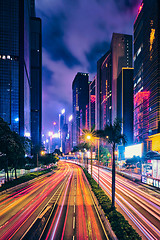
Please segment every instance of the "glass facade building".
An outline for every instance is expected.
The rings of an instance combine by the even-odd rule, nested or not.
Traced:
[[[96,129],[104,129],[104,128],[107,123],[111,123],[112,115],[112,72],[111,51],[109,50],[102,58],[98,60],[97,65],[96,94]]]
[[[30,1],[24,0],[1,0],[0,3],[0,116],[10,125],[11,129],[23,135],[28,134],[26,135],[30,136],[30,38]]]
[[[134,138],[135,142],[143,142],[145,143],[148,137],[160,132],[160,3],[158,0],[152,1],[152,3],[148,0],[143,0],[141,5],[136,19],[134,25]]]
[[[95,127],[95,104],[96,100],[95,89],[95,84],[97,76],[96,75],[91,83],[90,82],[89,89],[89,129],[91,130],[92,127]]]
[[[88,118],[86,115],[86,106],[89,106],[89,74],[85,73],[82,73],[78,72],[73,81],[72,86],[72,92],[73,102],[72,100],[73,106],[73,146],[79,145],[78,144],[80,139],[79,139],[81,134],[82,129],[86,127],[86,118]]]
[[[42,42],[41,23],[41,19],[32,16],[31,21],[31,138],[33,146],[40,145],[41,143],[41,139],[42,119]]]
[[[35,19],[35,4],[34,0],[1,0],[0,3],[0,115],[9,125],[11,129],[23,136],[31,137],[31,106],[32,103],[32,109],[38,110],[39,116],[36,112],[34,120],[37,119],[35,126],[35,132],[32,133],[38,140],[34,139],[39,143],[41,138],[41,87],[41,24],[40,19]],[[35,101],[31,101],[31,86],[32,88],[32,94],[34,91],[35,98],[40,99],[37,106]],[[35,53],[34,51],[39,50]]]
[[[120,73],[124,67],[128,68],[132,68],[132,36],[130,35],[115,33],[113,33],[112,38],[110,49],[107,53],[98,60],[97,65],[97,70],[96,93],[96,129],[104,129],[105,125],[109,124],[114,122],[115,118],[117,118],[117,93],[119,90],[117,87],[117,79]]]
[[[20,68],[19,59],[19,21],[20,23],[19,14],[19,1],[9,1],[2,0],[0,3],[0,115],[11,127],[13,131],[19,132],[19,72]]]
[[[117,85],[117,79],[123,67],[133,68],[132,67],[132,36],[130,35],[125,34],[113,33],[112,38],[111,45],[112,65],[112,123],[113,123],[115,118],[117,118],[117,90],[118,92]]]
[[[133,68],[122,68],[122,70],[118,77],[117,82],[117,118],[122,120],[122,134],[126,134],[125,135],[127,138],[127,144],[129,145],[133,144]]]

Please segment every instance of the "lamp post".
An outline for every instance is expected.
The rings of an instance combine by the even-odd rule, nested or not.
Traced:
[[[93,149],[92,148],[92,136],[89,134],[86,136],[87,140],[91,142],[91,151],[90,149],[91,155],[91,179],[92,177],[92,164],[93,166],[92,157],[92,153]]]
[[[98,142],[98,189],[99,187],[99,138],[97,138]]]

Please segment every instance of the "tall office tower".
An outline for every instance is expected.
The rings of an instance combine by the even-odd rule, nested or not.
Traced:
[[[78,72],[74,79],[72,84],[73,106],[73,146],[75,146],[79,143],[81,132],[82,134],[82,129],[85,128],[86,120],[86,105],[90,104],[89,103],[89,74],[85,73],[82,73]]]
[[[42,119],[42,40],[41,23],[41,19],[32,16],[31,21],[31,138],[33,146],[36,146],[41,144],[41,139]],[[34,15],[34,10],[33,13]]]
[[[69,141],[68,136],[68,124],[65,123],[63,126],[62,131],[62,151],[65,155],[68,151],[68,146],[67,146],[69,142],[68,139]]]
[[[61,148],[60,150],[62,151],[63,149],[63,134],[64,136],[63,132],[63,128],[66,123],[66,116],[65,109],[62,109],[61,114],[59,114],[59,132],[60,136]]]
[[[31,63],[30,58],[30,22],[31,12],[33,12],[33,5],[34,1],[26,0],[1,0],[0,3],[0,116],[10,125],[11,129],[19,133],[20,135],[30,137],[31,133],[31,123],[30,119],[31,113],[30,97],[31,77],[30,67]]]
[[[68,127],[69,141],[69,151],[67,152],[71,152],[73,148],[73,115],[70,115],[68,121],[69,119],[68,123]]]
[[[112,107],[111,109],[112,103],[112,92],[111,94],[112,86],[112,60],[111,51],[109,50],[106,54],[99,59],[97,63],[97,76],[95,85],[96,85],[95,91],[96,95],[96,129],[104,129],[104,128],[107,123],[111,123],[112,117]]]
[[[133,68],[122,68],[122,70],[119,75],[117,79],[117,118],[122,120],[122,133],[126,135],[127,139],[127,143],[128,145],[133,144]]]
[[[132,67],[132,36],[130,35],[115,33],[113,33],[112,38],[111,45],[112,65],[112,123],[116,117],[117,119],[117,90],[118,92],[117,85],[117,79],[123,67],[133,68]]]
[[[141,5],[136,19],[134,25],[134,140],[137,142],[142,142],[146,143],[147,138],[151,138],[152,141],[160,132],[160,67],[160,4],[159,0],[155,0],[151,2],[148,0],[143,0]],[[146,151],[147,144],[144,144]],[[159,138],[160,141],[160,135]]]
[[[96,99],[95,92],[95,83],[97,76],[95,76],[93,80],[89,85],[89,128],[91,131],[92,127],[95,127],[95,103]]]

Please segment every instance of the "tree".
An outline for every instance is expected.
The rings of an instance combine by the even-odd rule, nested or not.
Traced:
[[[99,159],[103,164],[104,165],[106,166],[106,163],[108,167],[109,158],[110,160],[111,155],[107,147],[100,146],[99,149]],[[96,152],[96,159],[98,159],[98,149]]]
[[[13,136],[12,137],[12,132],[7,123],[1,118],[0,119],[0,151],[3,155],[3,159],[2,157],[1,159],[4,163],[4,168],[5,172],[7,175],[7,181],[9,181],[8,167],[9,163],[9,155],[11,151],[11,147],[14,143]],[[5,157],[5,161],[4,161],[4,157]]]
[[[96,135],[95,127],[94,126],[90,129],[92,130],[84,129],[82,130],[82,134],[81,139],[82,141],[88,143],[88,149],[90,149],[91,153],[91,179],[92,177],[92,169],[93,165],[92,158],[93,147],[95,143]],[[88,168],[88,162],[87,164],[87,170]]]
[[[7,123],[1,118],[0,119],[0,151],[3,155],[3,158],[0,158],[2,164],[3,161],[4,163],[4,168],[7,175],[7,181],[9,181],[8,167],[14,168],[15,172],[15,176],[17,179],[17,176],[16,171],[17,167],[22,166],[24,162],[25,151],[27,150],[30,143],[30,140],[24,137],[22,137],[15,132],[11,130]],[[4,160],[5,158],[5,162]]]
[[[124,145],[126,142],[126,136],[122,134],[121,133],[121,126],[122,122],[118,119],[115,119],[113,125],[111,123],[110,125],[108,124],[106,125],[104,130],[97,130],[97,136],[102,138],[102,139],[106,141],[110,144],[111,144],[112,150],[112,207],[115,208],[115,153],[116,145],[121,143],[121,141]]]
[[[26,137],[21,136],[15,132],[13,130],[12,134],[13,140],[13,144],[11,146],[9,154],[10,155],[9,157],[11,160],[11,166],[14,168],[15,172],[15,178],[17,178],[17,174],[16,172],[17,168],[19,168],[24,167],[25,163],[25,154],[29,154],[30,153],[31,145],[31,140]]]
[[[59,158],[54,154],[50,153],[51,154],[44,154],[44,155],[39,157],[39,162],[43,165],[47,165],[51,163],[52,163],[56,164],[54,163],[58,162]]]

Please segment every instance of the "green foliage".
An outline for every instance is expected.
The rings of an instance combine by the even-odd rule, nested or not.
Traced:
[[[54,154],[56,154],[62,156],[62,152],[58,149],[55,149],[53,153]]]
[[[111,155],[107,147],[100,146],[99,151],[99,160],[104,164],[102,165],[106,165],[106,163],[108,163],[111,157]],[[96,152],[96,159],[98,159],[98,149]]]
[[[108,143],[113,145],[114,144],[120,144],[122,140],[123,144],[125,144],[127,140],[125,135],[121,134],[122,126],[121,128],[122,124],[122,121],[118,119],[115,119],[113,125],[111,124],[107,124],[104,129],[105,130],[97,130],[96,135],[97,133],[97,137],[98,136],[106,141],[108,141]]]
[[[140,158],[139,156],[134,156],[133,158],[129,159],[126,160],[126,165],[125,163],[126,166],[135,165],[142,160]]]
[[[38,160],[40,164],[44,165],[48,165],[48,164],[52,163],[56,164],[54,163],[58,162],[59,159],[56,155],[52,154],[46,154],[44,155],[39,157],[39,160]]]
[[[7,182],[0,187],[0,192],[15,186],[22,183],[26,182],[42,175],[47,173],[51,171],[51,169],[46,169],[46,170],[30,173],[29,173],[23,176],[8,182]]]
[[[15,170],[15,177],[16,175],[16,169],[19,167],[24,166],[25,162],[25,157],[24,159],[25,153],[25,151],[28,151],[28,148],[30,144],[30,140],[24,137],[22,137],[15,132],[11,130],[6,122],[1,118],[0,119],[0,152],[1,152],[3,156],[1,157],[0,158],[0,165],[1,169],[4,168],[6,173],[7,173],[7,179],[9,182],[8,168],[14,168]]]
[[[141,240],[141,238],[138,234],[132,227],[124,217],[123,215],[116,210],[112,208],[111,200],[109,198],[105,193],[98,185],[97,183],[85,169],[83,169],[84,172],[91,186],[92,190],[94,193],[106,216],[108,219],[114,232],[119,240]]]

